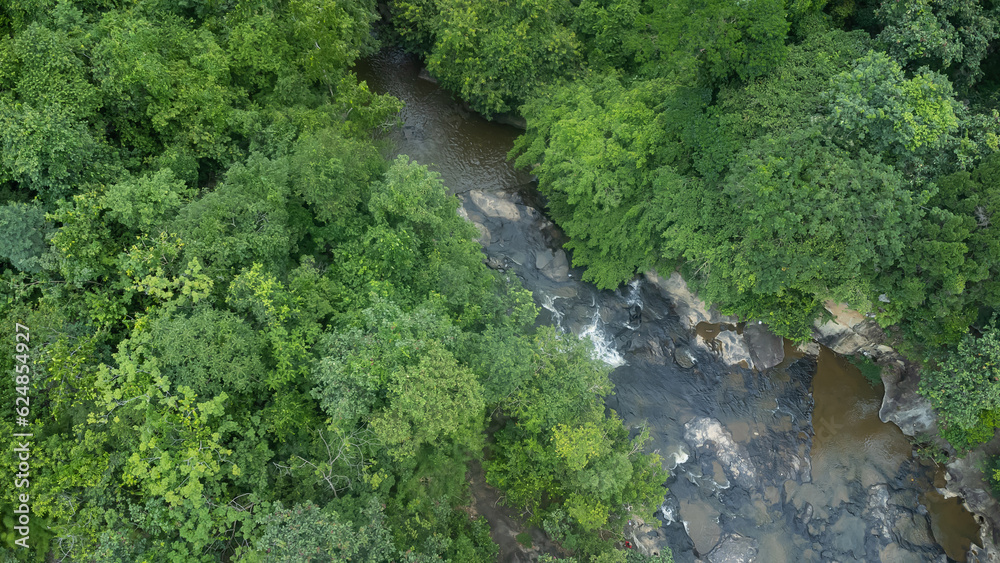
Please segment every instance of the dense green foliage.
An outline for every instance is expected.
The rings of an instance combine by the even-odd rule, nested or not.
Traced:
[[[662,466],[601,402],[612,386],[585,343],[550,329],[533,329],[536,310],[519,284],[485,268],[473,228],[461,219],[436,174],[405,157],[387,163],[372,139],[402,108],[398,99],[372,93],[349,69],[375,47],[375,0],[132,0],[34,0],[0,7],[0,316],[31,328],[30,357],[1,356],[0,368],[32,372],[30,389],[0,388],[0,400],[32,396],[32,492],[35,549],[6,557],[84,561],[355,560],[370,561],[492,561],[497,554],[484,521],[468,518],[467,463],[482,458],[488,481],[582,561],[634,560],[611,547],[631,513],[649,520],[664,491]],[[529,125],[511,154],[533,171],[588,280],[610,289],[645,269],[680,270],[695,288],[724,312],[767,322],[780,335],[803,339],[827,300],[843,301],[899,332],[934,365],[921,388],[941,414],[945,435],[959,450],[990,438],[999,419],[997,328],[980,324],[984,311],[999,307],[1000,113],[990,104],[1000,96],[990,77],[1000,22],[991,3],[916,0],[882,3],[683,0],[394,0],[388,3],[394,37],[424,57],[430,72],[482,114],[520,111]],[[21,428],[8,410],[0,422],[7,435]],[[16,457],[9,450],[1,465],[13,475]],[[16,491],[8,480],[0,497],[8,504]],[[5,519],[3,541],[14,538]]]
[[[574,539],[566,545],[584,561],[610,554],[630,514],[649,516],[662,499],[666,475],[657,456],[642,453],[645,435],[632,440],[616,415],[605,416],[602,397],[612,391],[605,369],[591,357],[590,346],[569,335],[533,328],[537,310],[521,285],[485,268],[476,229],[459,216],[438,175],[404,156],[387,163],[371,134],[392,122],[402,103],[369,91],[348,68],[374,48],[375,1],[301,0],[210,2],[40,0],[0,9],[0,315],[8,327],[30,327],[29,356],[1,355],[6,373],[30,373],[30,386],[3,386],[0,399],[30,396],[31,427],[19,427],[10,408],[0,418],[0,430],[34,433],[31,466],[32,549],[8,550],[16,537],[10,518],[3,521],[4,560],[141,562],[250,561],[494,561],[498,553],[484,518],[470,518],[467,462],[484,459],[487,425],[506,425],[490,447],[489,479],[522,507],[545,504],[536,519],[555,514]],[[19,489],[9,479],[0,486],[4,515]],[[14,475],[18,458],[7,450],[0,467]],[[511,56],[547,62],[511,43]],[[525,13],[545,15],[544,4]]]
[[[954,349],[940,358],[934,369],[925,371],[921,383],[921,393],[926,396],[940,415],[940,420],[945,426],[944,435],[952,444],[961,449],[987,441],[993,437],[994,429],[1000,422],[1000,332],[995,318],[978,338],[968,334]]]

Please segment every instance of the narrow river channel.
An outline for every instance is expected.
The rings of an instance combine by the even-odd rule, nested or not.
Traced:
[[[670,545],[677,561],[758,561],[764,563],[808,561],[965,561],[965,552],[979,528],[954,499],[947,501],[935,491],[936,466],[912,457],[910,444],[896,426],[878,420],[881,390],[872,388],[853,366],[824,347],[817,356],[803,356],[786,343],[784,362],[764,372],[724,364],[711,350],[711,340],[731,326],[705,325],[690,331],[680,322],[673,303],[654,282],[640,278],[612,293],[579,281],[582,271],[569,267],[561,232],[548,220],[528,174],[514,169],[505,157],[519,130],[482,119],[429,80],[419,78],[420,61],[393,48],[359,63],[356,72],[375,92],[388,92],[406,102],[401,127],[387,132],[396,154],[406,154],[440,173],[449,190],[463,201],[462,213],[478,225],[489,265],[516,274],[534,294],[545,321],[593,339],[603,360],[615,366],[616,393],[606,401],[631,426],[648,423],[657,448],[672,473],[657,525],[637,532],[651,545]],[[684,368],[675,359],[679,353],[690,360]]]

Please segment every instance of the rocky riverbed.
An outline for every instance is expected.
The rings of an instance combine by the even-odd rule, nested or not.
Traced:
[[[505,157],[518,130],[484,121],[430,81],[419,78],[420,64],[400,51],[387,50],[359,66],[358,72],[376,91],[392,93],[406,102],[402,128],[388,133],[397,154],[407,154],[439,171],[446,184],[462,201],[461,213],[478,227],[488,266],[520,278],[543,310],[542,321],[593,339],[597,355],[614,367],[615,394],[606,401],[630,426],[649,425],[655,447],[672,473],[658,522],[636,523],[627,531],[641,548],[651,553],[670,545],[677,561],[737,562],[828,561],[930,561],[965,560],[962,537],[975,534],[975,526],[955,526],[963,512],[929,498],[936,490],[937,467],[912,457],[910,445],[893,421],[909,433],[925,430],[932,419],[914,392],[906,363],[878,341],[879,334],[861,317],[831,305],[839,322],[817,326],[815,344],[798,349],[771,335],[763,325],[744,325],[704,306],[677,275],[646,274],[616,291],[601,291],[581,281],[582,271],[571,266],[560,230],[544,216],[544,205],[525,173],[513,170]],[[838,354],[866,351],[887,366],[885,400]],[[972,460],[949,468],[945,495],[961,492],[977,510],[988,508],[992,497],[977,497]],[[996,560],[990,524],[984,548],[973,547],[973,559]]]

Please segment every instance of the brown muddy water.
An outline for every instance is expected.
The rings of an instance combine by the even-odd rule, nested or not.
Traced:
[[[920,496],[920,502],[929,508],[932,519],[932,529],[935,539],[941,544],[948,556],[958,561],[966,561],[966,555],[972,543],[980,544],[979,535],[979,526],[972,514],[965,509],[960,498],[954,497],[947,499],[934,488],[929,488]],[[945,485],[944,468],[939,468],[933,483],[934,487],[943,488]]]
[[[890,472],[906,463],[912,456],[912,445],[896,425],[883,423],[878,416],[882,401],[882,387],[873,388],[853,365],[824,347],[821,351],[813,384],[815,403],[813,421],[815,432],[812,451],[814,483],[842,484],[842,477],[860,479],[865,486],[874,485],[880,478],[871,471]],[[936,490],[945,486],[943,467],[933,466],[932,471],[920,471],[909,477],[923,490],[918,500],[929,511],[933,536],[951,559],[964,562],[972,541],[978,543],[979,525],[957,497],[946,499]],[[929,474],[934,477],[928,482]]]
[[[514,169],[506,157],[519,130],[483,120],[435,84],[419,78],[420,62],[399,50],[389,49],[359,63],[355,71],[375,92],[390,93],[406,102],[401,126],[385,134],[395,147],[392,155],[405,154],[439,172],[450,192],[459,195],[465,214],[479,225],[489,265],[516,277],[534,294],[544,321],[592,339],[601,357],[612,366],[616,392],[605,401],[631,428],[648,423],[653,444],[672,473],[660,515],[661,526],[640,539],[673,548],[676,561],[755,561],[766,563],[809,561],[963,561],[970,539],[977,535],[975,523],[955,499],[945,500],[935,491],[936,466],[913,458],[909,442],[896,427],[878,419],[881,396],[850,363],[823,348],[818,358],[803,357],[786,342],[784,363],[763,373],[723,363],[710,346],[721,330],[737,330],[737,326],[700,325],[692,332],[683,328],[669,298],[641,277],[616,291],[601,291],[580,281],[581,270],[554,266],[564,259],[559,231],[546,219],[528,174]],[[673,359],[683,347],[695,366],[683,369]]]

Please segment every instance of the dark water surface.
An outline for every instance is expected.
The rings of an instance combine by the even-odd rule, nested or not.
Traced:
[[[479,225],[489,265],[517,275],[534,294],[545,321],[593,339],[601,358],[615,367],[616,393],[606,401],[632,427],[648,422],[654,444],[670,470],[669,493],[659,514],[663,523],[651,539],[672,546],[677,561],[758,561],[764,563],[808,561],[931,561],[964,560],[969,539],[977,535],[975,524],[955,499],[945,500],[935,489],[936,466],[913,459],[910,444],[895,425],[884,424],[877,418],[882,396],[847,361],[824,348],[817,358],[802,357],[786,342],[786,361],[764,373],[722,363],[712,351],[712,341],[722,330],[742,330],[742,326],[702,324],[690,331],[683,328],[670,300],[654,285],[640,278],[612,293],[579,281],[582,271],[563,266],[562,234],[543,214],[527,174],[515,170],[505,158],[519,130],[484,120],[432,83],[418,78],[420,63],[398,50],[389,49],[360,63],[355,71],[374,91],[390,93],[406,102],[402,128],[387,133],[398,154],[406,154],[439,172],[449,189],[463,200],[463,213]],[[693,368],[683,369],[674,360],[675,351],[684,348],[696,362]]]

